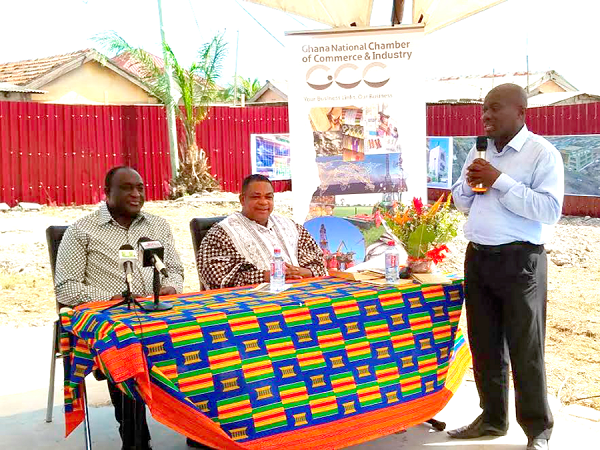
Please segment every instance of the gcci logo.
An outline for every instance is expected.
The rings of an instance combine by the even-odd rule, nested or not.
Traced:
[[[339,66],[332,75],[331,73],[332,69],[325,65],[321,64],[313,66],[306,72],[306,82],[312,89],[319,90],[324,90],[330,87],[334,82],[340,87],[344,89],[353,89],[362,82],[373,88],[378,88],[382,87],[388,83],[390,79],[389,76],[385,79],[377,81],[368,76],[370,71],[374,68],[378,68],[383,69],[383,74],[378,70],[378,78],[385,78],[385,70],[387,66],[383,63],[379,62],[373,62],[364,67],[361,74],[357,65],[350,63],[346,63]],[[343,79],[353,81],[342,82],[338,80],[344,70]]]

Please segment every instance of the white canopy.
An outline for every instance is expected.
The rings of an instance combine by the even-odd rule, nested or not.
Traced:
[[[347,27],[354,23],[358,27],[369,26],[373,4],[373,0],[245,0],[281,10],[329,25],[335,28],[342,27]],[[484,10],[506,0],[413,0],[413,23],[425,23],[425,33],[431,32]],[[395,9],[400,12],[395,16],[400,18],[403,5],[405,0],[390,0],[390,6],[395,5]]]
[[[429,33],[461,20],[507,0],[413,0],[413,23],[425,23],[425,33]]]
[[[304,0],[300,1],[296,0],[246,0],[248,1],[284,11],[335,27],[347,27],[354,23],[360,27],[369,26],[372,9],[373,0]]]

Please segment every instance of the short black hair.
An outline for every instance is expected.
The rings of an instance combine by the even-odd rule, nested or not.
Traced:
[[[245,195],[247,191],[249,185],[253,182],[267,182],[273,187],[272,183],[269,178],[263,175],[259,174],[253,174],[248,176],[243,180],[242,185],[242,195]]]
[[[110,169],[107,173],[105,177],[105,192],[110,192],[110,188],[112,184],[112,181],[114,177],[118,171],[123,169],[130,170],[136,170],[129,166],[121,165],[122,166],[117,166]]]

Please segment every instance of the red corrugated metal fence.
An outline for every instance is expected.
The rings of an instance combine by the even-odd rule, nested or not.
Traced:
[[[209,116],[198,126],[197,137],[198,146],[206,150],[211,166],[212,173],[221,184],[222,189],[229,192],[239,192],[241,188],[241,183],[244,178],[252,173],[251,166],[251,146],[250,139],[252,134],[277,133],[289,133],[288,114],[288,108],[284,106],[264,106],[243,108],[217,107],[210,108]],[[274,181],[275,191],[279,192],[291,189],[291,181]]]
[[[588,104],[533,108],[527,110],[526,121],[528,128],[536,134],[547,136],[590,134],[600,134],[600,103],[590,103]],[[432,136],[475,136],[483,134],[483,128],[481,119],[482,111],[482,105],[430,105],[427,109],[427,135]]]
[[[105,106],[67,105],[13,102],[0,102],[0,201],[13,206],[21,201],[62,205],[96,203],[102,199],[104,176],[108,169],[116,165],[130,165],[138,170],[146,183],[146,196],[148,200],[165,199],[168,195],[171,175],[165,112],[160,106]],[[216,107],[211,110],[210,115],[198,128],[197,144],[207,151],[212,171],[225,191],[238,192],[243,178],[251,173],[250,148],[250,133],[288,133],[287,107],[275,107],[241,108]],[[275,191],[290,190],[290,181],[275,181]]]
[[[159,107],[65,105],[7,102],[0,102],[0,201],[13,205],[21,201],[63,205],[96,203],[102,199],[104,177],[108,169],[116,165],[125,164],[135,166],[145,180],[148,200],[161,199],[166,195],[164,181],[170,178],[168,151],[165,145],[166,133],[164,114]]]

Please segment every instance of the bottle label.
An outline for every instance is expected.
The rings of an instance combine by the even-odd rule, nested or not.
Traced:
[[[397,267],[398,265],[398,255],[394,254],[387,254],[385,257],[386,267]]]
[[[285,274],[284,268],[283,261],[275,261],[271,262],[271,268],[270,272],[272,277],[279,277],[284,278]]]

